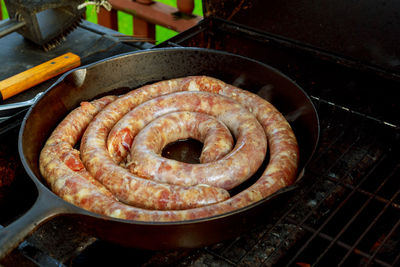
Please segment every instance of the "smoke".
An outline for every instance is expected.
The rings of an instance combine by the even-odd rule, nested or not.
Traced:
[[[301,107],[285,115],[286,120],[290,123],[290,122],[294,122],[296,120],[301,116],[307,113],[308,113],[308,108],[305,106],[301,106]]]
[[[242,74],[238,76],[232,83],[233,86],[241,88],[242,85],[245,84],[246,76],[245,74]]]
[[[257,93],[259,96],[268,101],[271,102],[272,98],[273,91],[274,87],[273,84],[266,84],[268,85],[264,85]]]

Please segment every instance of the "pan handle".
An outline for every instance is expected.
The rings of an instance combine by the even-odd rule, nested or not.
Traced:
[[[23,215],[18,219],[9,225],[2,229],[0,229],[0,259],[2,259],[16,247],[29,235],[43,223],[49,219],[64,213],[68,213],[68,208],[58,199],[47,194],[43,194],[43,192],[39,192],[39,195],[32,207]]]

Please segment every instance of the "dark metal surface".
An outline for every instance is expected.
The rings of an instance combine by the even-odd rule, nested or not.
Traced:
[[[325,1],[293,0],[274,0],[270,1],[258,0],[245,1],[241,0],[226,1],[204,0],[205,16],[214,16],[233,21],[260,31],[270,33],[335,54],[354,59],[359,62],[376,66],[400,74],[400,49],[398,45],[400,38],[399,17],[400,1],[386,0],[376,1],[372,0],[358,1],[337,1],[333,0]]]
[[[321,123],[321,136],[319,146],[297,190],[280,205],[270,209],[264,214],[263,223],[256,225],[236,238],[197,249],[154,251],[129,248],[89,236],[72,222],[80,222],[60,216],[44,224],[2,262],[6,266],[48,266],[48,262],[56,262],[57,266],[132,265],[140,266],[305,266],[309,265],[328,266],[341,264],[345,266],[398,266],[400,254],[400,202],[398,177],[400,122],[400,108],[397,94],[400,83],[395,75],[328,52],[319,50],[298,42],[292,42],[264,32],[251,31],[234,23],[211,19],[184,33],[180,34],[162,45],[167,46],[197,46],[223,50],[257,59],[277,68],[297,82],[311,97],[318,111]],[[26,196],[32,186],[32,181],[22,175],[19,184],[8,196]],[[0,137],[3,151],[10,151],[17,141],[16,134],[11,132],[6,138]],[[10,206],[6,200],[1,208],[2,216],[16,211],[20,206]],[[248,3],[252,1],[224,1],[226,8],[241,2]]]
[[[400,102],[392,100],[397,98],[399,83],[399,76],[348,59],[316,49],[312,49],[306,45],[280,38],[272,34],[255,32],[238,24],[218,19],[207,19],[183,34],[173,37],[158,47],[179,46],[190,46],[202,47],[226,51],[265,62],[286,74],[298,83],[307,93],[369,116],[396,125],[400,125],[400,119],[398,115],[400,111]]]
[[[237,235],[251,225],[263,218],[262,214],[271,207],[274,201],[283,201],[295,186],[283,190],[272,198],[268,198],[242,209],[210,218],[172,223],[136,222],[106,218],[83,210],[63,201],[52,193],[41,183],[38,165],[38,156],[46,139],[55,126],[66,113],[84,100],[92,99],[121,87],[133,88],[156,81],[192,75],[212,75],[229,83],[239,83],[242,88],[264,95],[268,86],[269,100],[285,114],[297,111],[301,111],[292,122],[292,126],[300,145],[301,160],[299,169],[301,170],[312,155],[317,143],[319,130],[318,119],[311,101],[298,86],[285,76],[264,64],[231,54],[210,50],[184,49],[165,49],[136,53],[114,58],[76,70],[66,75],[48,91],[30,110],[21,128],[19,152],[24,166],[38,188],[38,199],[33,208],[16,222],[7,227],[6,231],[0,232],[0,239],[3,251],[30,232],[39,224],[52,217],[61,214],[81,214],[80,222],[85,225],[86,231],[107,240],[130,246],[151,249],[189,247],[197,247],[218,242]],[[170,62],[177,62],[172,68]],[[249,68],[252,72],[248,73]]]
[[[331,103],[316,99],[322,118],[323,131],[321,141],[324,145],[317,153],[317,157],[310,166],[310,173],[318,177],[318,183],[308,189],[305,193],[308,197],[301,200],[293,207],[298,210],[303,203],[310,203],[309,208],[294,216],[287,216],[281,219],[296,226],[302,233],[298,246],[291,248],[289,254],[283,262],[290,265],[299,262],[305,262],[323,266],[329,264],[351,266],[373,263],[379,266],[396,266],[395,257],[400,250],[400,246],[390,243],[398,238],[400,214],[399,205],[394,202],[400,191],[398,185],[392,187],[399,172],[399,132],[396,128],[372,120],[359,114],[353,114]],[[319,196],[322,200],[310,202],[310,198],[314,198],[315,189],[322,185],[325,189]],[[392,256],[386,255],[379,249],[387,245]],[[331,128],[334,124],[336,129]]]

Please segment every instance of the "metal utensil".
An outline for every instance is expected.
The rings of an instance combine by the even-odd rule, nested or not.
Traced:
[[[8,104],[0,105],[0,122],[1,122],[7,119],[16,113],[24,109],[29,107],[35,103],[44,93],[45,92],[40,92],[33,98],[29,100],[21,102]]]

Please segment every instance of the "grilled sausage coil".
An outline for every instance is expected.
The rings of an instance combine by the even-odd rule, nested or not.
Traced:
[[[54,192],[64,199],[87,210],[112,217],[143,221],[181,221],[214,216],[245,207],[265,198],[281,188],[291,184],[296,177],[298,160],[298,145],[290,126],[282,115],[267,101],[256,95],[213,78],[204,76],[193,76],[154,83],[134,90],[120,97],[108,96],[90,103],[84,102],[61,122],[47,141],[40,155],[40,168],[42,174]],[[189,164],[163,158],[160,154],[163,147],[168,143],[183,138],[196,138],[205,144],[202,153],[201,164]],[[267,149],[267,142],[270,151],[268,165],[260,177],[249,187],[232,196],[226,191],[238,186],[254,174],[263,162]],[[233,132],[236,142],[233,148],[233,140],[228,131]],[[73,148],[81,140],[80,151]]]

